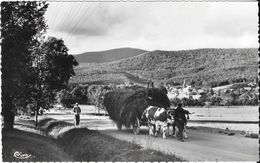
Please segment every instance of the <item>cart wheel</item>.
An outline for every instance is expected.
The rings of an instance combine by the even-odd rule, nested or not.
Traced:
[[[133,125],[133,133],[135,134],[139,134],[140,128],[140,122],[138,118],[136,118],[136,120],[134,124]]]

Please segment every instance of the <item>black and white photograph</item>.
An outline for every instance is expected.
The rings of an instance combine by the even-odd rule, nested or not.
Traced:
[[[67,1],[1,1],[1,96],[1,153],[0,162],[225,162],[259,162],[259,71],[258,2],[251,0],[238,1],[189,0],[69,0]]]

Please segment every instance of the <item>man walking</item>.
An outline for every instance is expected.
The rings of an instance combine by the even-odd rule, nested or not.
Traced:
[[[175,118],[175,124],[178,128],[178,136],[180,140],[180,141],[184,141],[184,137],[183,132],[185,129],[185,125],[187,124],[187,120],[185,115],[188,114],[192,114],[189,111],[185,110],[182,108],[182,104],[180,104],[182,103],[178,104],[178,106],[175,111],[175,115],[174,120]],[[185,136],[187,136],[186,134],[185,132]]]
[[[78,103],[76,103],[73,109],[74,115],[75,113],[75,118],[74,123],[75,121],[75,126],[78,126],[80,121],[80,116],[81,110],[79,106],[78,107]]]

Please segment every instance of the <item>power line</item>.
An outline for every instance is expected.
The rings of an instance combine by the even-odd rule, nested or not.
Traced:
[[[79,14],[83,5],[82,6],[82,2],[80,2],[80,5],[78,9],[77,8],[76,6],[74,10],[73,8],[73,12],[71,14],[70,16],[69,14],[68,21],[65,22],[69,22],[65,24],[69,25],[72,23],[73,23],[74,18],[78,15],[78,12]],[[67,25],[62,25],[60,31],[68,31],[64,29],[69,28],[65,26]],[[64,24],[66,23],[62,23]]]
[[[58,5],[54,5],[54,11],[56,11],[58,12],[54,14],[57,16],[52,16],[50,22],[49,23],[50,27],[53,27],[57,19],[60,12],[60,11],[57,6]]]
[[[57,11],[57,15],[56,12],[54,16],[54,13],[53,16],[50,20],[49,22],[51,27],[59,20],[60,23],[59,24],[56,29],[56,31],[61,32],[66,31],[67,34],[68,32],[67,39],[69,40],[73,37],[73,33],[78,29],[77,26],[82,25],[83,22],[85,24],[91,17],[95,12],[101,3],[99,1],[95,6],[95,3],[91,3],[87,8],[82,15],[81,15],[77,14],[80,13],[82,11],[82,7],[86,5],[83,5],[82,1],[80,1],[80,6],[76,5],[74,5],[71,7],[70,7],[68,12],[66,13],[69,13],[68,16],[64,15],[58,16],[60,13],[61,15],[61,8],[60,6],[54,6],[54,11]],[[79,19],[73,24],[73,20],[79,15]],[[86,18],[84,21],[83,18],[86,17]],[[73,25],[71,27],[70,24],[72,24]],[[66,7],[67,6],[63,6],[61,7]],[[65,42],[64,38],[63,39]],[[92,7],[93,5],[93,9]]]
[[[85,14],[82,14],[80,18],[79,17],[78,22],[75,23],[73,27],[74,28],[70,28],[73,30],[70,31],[70,35],[69,39],[71,39],[72,35],[75,31],[76,30],[78,29],[76,27],[80,24],[78,23],[84,22],[82,20],[84,16],[85,16],[89,13],[87,12],[90,11],[90,13],[84,21],[85,24],[86,20],[88,20],[93,14],[99,5],[101,3],[98,3],[93,9],[92,11],[89,10],[92,5],[90,5],[88,9],[83,13]]]
[[[83,20],[84,16],[89,15],[87,14],[91,12],[90,11],[91,7],[93,4],[94,3],[90,4],[88,8],[87,7],[87,11],[86,9],[85,11],[80,17],[76,23],[74,24],[73,28],[70,29],[73,29],[69,32],[72,34],[76,31],[74,30],[77,30],[76,26],[77,27],[82,21],[83,23],[82,18]]]
[[[63,29],[64,31],[64,27],[66,23],[66,19],[68,18],[65,14],[65,17],[63,14],[63,17],[60,22],[59,27],[58,25],[57,31],[62,32]],[[76,11],[77,11],[74,5],[73,4],[71,8],[70,6],[68,13],[70,14],[67,14],[72,16],[70,17],[74,17]]]

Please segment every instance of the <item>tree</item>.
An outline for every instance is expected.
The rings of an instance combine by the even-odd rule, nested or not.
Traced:
[[[50,37],[45,41],[43,42],[40,48],[41,60],[40,59],[41,64],[40,68],[41,76],[42,74],[41,79],[44,84],[48,85],[49,89],[54,90],[59,90],[63,88],[67,85],[69,80],[74,74],[75,76],[74,67],[78,65],[78,63],[75,58],[71,55],[68,55],[68,49],[64,43],[63,39],[58,39],[54,37]]]
[[[177,106],[179,104],[183,102],[177,97],[176,97],[172,99],[170,99],[171,105]]]
[[[32,65],[32,54],[39,45],[39,40],[42,35],[46,30],[46,26],[43,16],[48,6],[45,2],[36,1],[32,2],[20,1],[22,2],[1,2],[1,27],[2,49],[1,53],[2,57],[2,114],[4,121],[4,129],[12,129],[14,122],[14,116],[17,108],[25,108],[31,102],[31,98],[34,88],[35,84],[35,80],[34,71]]]
[[[60,90],[58,93],[57,91],[56,98],[56,99],[58,103],[63,105],[63,107],[70,108],[71,108],[71,104],[76,102],[74,100],[73,102],[72,96],[68,90],[64,89]]]
[[[111,90],[111,88],[107,86],[101,85],[90,85],[88,88],[87,93],[88,91],[88,97],[91,104],[95,105],[98,110],[98,114],[102,108],[103,111],[104,109],[103,102],[105,94],[110,90]]]
[[[192,99],[184,97],[184,98],[181,99],[181,103],[185,106],[192,106],[193,104],[192,103]]]
[[[29,103],[34,107],[36,115],[36,126],[37,124],[37,114],[40,107],[46,108],[50,106],[54,100],[54,96],[55,92],[63,88],[68,82],[71,76],[75,74],[73,69],[78,63],[72,55],[68,55],[68,49],[64,44],[63,40],[52,37],[44,41],[43,35],[45,32],[47,27],[44,20],[44,14],[48,6],[45,2],[38,2],[5,2],[1,3],[1,16],[2,26],[1,30],[2,44],[2,93],[2,114],[4,118],[4,128],[9,129],[13,129],[14,116],[17,109],[27,111]]]
[[[220,104],[228,107],[231,105],[232,105],[233,101],[232,97],[230,96],[226,96],[222,97],[222,100]]]
[[[211,95],[210,100],[211,105],[216,105],[216,106],[220,105],[220,104],[222,100],[223,99],[219,96],[215,95],[216,96],[212,96]]]
[[[55,92],[65,88],[68,83],[69,79],[75,74],[74,70],[74,66],[78,66],[78,63],[72,55],[68,55],[68,49],[64,43],[62,39],[58,39],[54,37],[48,37],[47,40],[43,41],[40,46],[38,50],[36,50],[35,55],[35,60],[37,72],[37,92],[34,98],[37,103],[36,114],[36,126],[37,124],[37,114],[40,107],[46,108],[50,107],[55,100]]]

